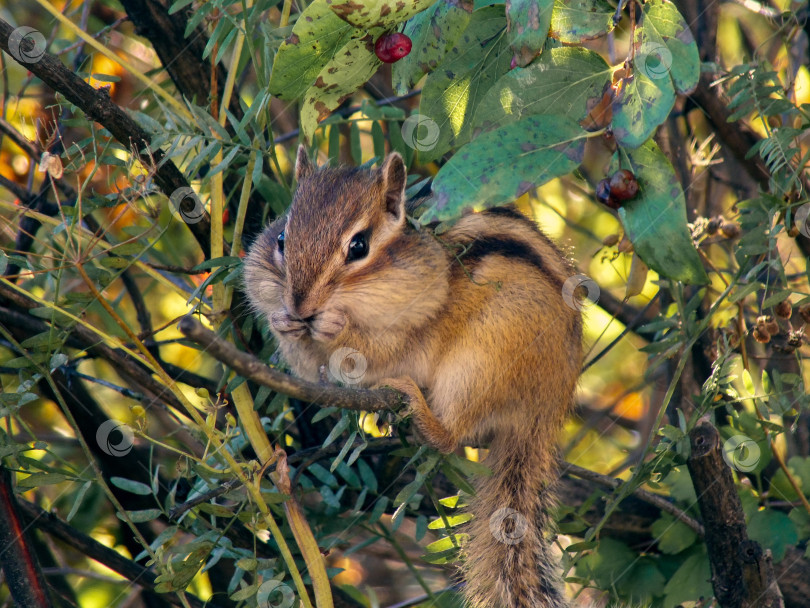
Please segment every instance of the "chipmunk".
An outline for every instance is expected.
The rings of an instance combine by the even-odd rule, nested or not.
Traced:
[[[527,217],[508,207],[465,216],[439,237],[406,221],[406,169],[400,154],[388,154],[380,169],[316,168],[300,146],[295,171],[298,186],[288,213],[265,228],[245,259],[245,285],[250,302],[267,320],[293,373],[316,382],[333,353],[346,346],[362,354],[367,366],[358,386],[388,386],[405,393],[416,429],[429,445],[446,454],[463,445],[489,445],[486,461],[494,475],[477,480],[462,568],[464,594],[473,608],[559,608],[567,606],[543,530],[550,526],[551,486],[557,478],[555,444],[572,403],[580,369],[582,322],[578,307],[565,305],[562,286],[574,272],[564,255]]]

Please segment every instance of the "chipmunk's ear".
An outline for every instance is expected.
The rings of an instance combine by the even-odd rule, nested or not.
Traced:
[[[314,172],[315,168],[308,156],[306,149],[304,145],[299,145],[297,152],[297,155],[295,169],[295,177],[297,182],[300,182],[302,178],[309,176],[310,174]]]
[[[407,178],[407,173],[403,159],[399,153],[393,152],[387,156],[382,166],[381,171],[384,190],[384,198],[385,210],[393,216],[398,221],[403,220],[405,213],[405,189]]]

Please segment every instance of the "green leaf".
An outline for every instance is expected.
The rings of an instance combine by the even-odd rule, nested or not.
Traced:
[[[370,466],[362,459],[357,459],[357,468],[363,483],[371,492],[377,492],[378,486],[376,477]]]
[[[307,139],[311,140],[318,122],[326,117],[374,74],[381,63],[374,51],[374,41],[371,32],[361,37],[351,39],[325,64],[312,85],[305,91],[301,113],[301,129]]]
[[[472,520],[472,514],[468,513],[463,513],[458,515],[446,516],[447,524],[446,526],[444,518],[438,518],[432,521],[427,525],[430,530],[450,528],[455,527]]]
[[[389,28],[408,19],[432,5],[436,0],[364,0],[360,2],[353,0],[325,0],[335,14],[348,23],[358,28],[368,29],[377,27],[382,28]]]
[[[700,72],[700,65],[697,47],[692,35],[680,14],[672,3],[666,0],[651,0],[644,4],[642,22],[635,28],[632,73],[621,82],[613,107],[613,127],[616,140],[627,146],[638,147],[649,138],[670,113],[675,101],[675,90],[681,93],[689,93],[697,84]]]
[[[332,429],[327,437],[324,441],[321,447],[324,448],[334,442],[349,425],[351,421],[348,415],[344,414],[334,427]]]
[[[781,561],[784,557],[788,547],[794,545],[798,542],[798,531],[795,523],[784,513],[770,509],[763,509],[752,514],[748,523],[748,532],[751,539],[760,543],[763,547],[772,551],[775,563]]]
[[[424,537],[427,531],[427,518],[423,515],[418,515],[416,522],[416,529],[414,535],[414,540],[418,542]]]
[[[554,6],[554,0],[512,0],[506,6],[508,40],[516,58],[517,64],[522,67],[528,65],[542,50],[548,35],[552,17],[552,10]]]
[[[675,92],[669,79],[656,81],[651,80],[644,72],[637,70],[622,80],[613,103],[613,132],[616,139],[620,144],[634,148],[641,145],[650,138],[657,128],[668,116],[675,102]]]
[[[634,66],[637,71],[642,71],[655,82],[671,80],[678,92],[684,94],[691,92],[697,85],[700,74],[700,61],[697,45],[689,28],[674,4],[667,0],[648,0],[643,6],[641,22],[635,29],[634,44]]]
[[[706,284],[708,279],[687,227],[686,206],[684,195],[679,181],[669,161],[652,140],[635,150],[626,150],[631,169],[639,183],[639,192],[636,198],[625,203],[619,210],[619,215],[635,251],[648,266],[663,276],[690,284]]]
[[[672,576],[664,588],[665,597],[663,604],[665,608],[673,608],[684,602],[695,602],[702,597],[712,597],[714,593],[710,583],[711,577],[710,565],[704,550],[695,553],[686,559]]]
[[[321,465],[317,463],[313,463],[308,467],[307,471],[322,483],[332,488],[338,488],[338,483],[336,477]]]
[[[587,134],[576,122],[554,114],[528,117],[479,137],[456,153],[440,170],[433,183],[434,201],[420,219],[422,223],[454,219],[471,210],[479,210],[513,200],[528,191],[556,177],[567,174],[576,168],[582,161]]]
[[[194,271],[206,270],[218,267],[229,267],[241,263],[241,258],[237,256],[223,256],[203,261],[192,269]]]
[[[86,481],[82,486],[77,493],[70,511],[66,517],[66,521],[69,522],[74,518],[80,507],[83,501],[85,495],[92,485],[92,481]]]
[[[614,28],[613,17],[616,10],[605,0],[555,0],[551,21],[550,36],[562,42],[575,44],[602,36]]]
[[[389,504],[389,500],[387,497],[383,496],[376,501],[373,509],[369,516],[368,521],[369,524],[372,524],[378,521],[384,513]]]
[[[429,149],[420,149],[422,161],[436,160],[452,147],[457,147],[469,141],[471,134],[471,120],[479,102],[495,81],[508,71],[511,57],[504,30],[505,20],[502,7],[485,7],[473,12],[468,26],[452,50],[447,53],[440,69],[429,74],[424,85],[420,105],[420,114],[432,120],[439,128],[438,137]]]
[[[198,507],[201,512],[218,517],[227,518],[234,516],[234,510],[226,506],[213,503],[201,503]]]
[[[661,591],[666,582],[666,578],[652,559],[642,557],[620,581],[620,589],[629,600],[628,605],[635,606],[651,605],[651,598],[661,595]]]
[[[282,99],[291,100],[299,98],[313,83],[322,69],[349,40],[357,30],[338,17],[330,8],[325,0],[314,0],[299,16],[290,36],[280,46],[274,60],[272,72],[268,88],[272,94]]]
[[[440,552],[426,554],[421,556],[420,559],[431,564],[439,564],[437,565],[452,563],[458,560],[460,548],[453,547],[453,548]]]
[[[17,483],[18,487],[27,488],[31,488],[62,483],[68,479],[65,475],[57,473],[34,473],[25,478],[18,481]]]
[[[446,463],[444,463],[441,468],[448,480],[456,487],[468,494],[473,495],[475,494],[475,488],[453,467]]]
[[[468,0],[440,0],[428,9],[416,15],[406,23],[402,32],[412,40],[413,47],[410,54],[393,64],[392,69],[392,78],[393,86],[399,94],[404,94],[417,83],[422,76],[431,72],[441,63],[447,53],[454,45],[469,23],[473,4]]]
[[[457,547],[465,541],[469,536],[465,534],[452,534],[429,544],[424,548],[429,552],[434,553],[445,551]]]
[[[395,498],[394,503],[395,506],[399,506],[410,501],[410,500],[424,483],[424,479],[418,477],[403,488],[402,488]]]
[[[152,490],[148,484],[143,483],[121,477],[111,477],[110,482],[115,486],[126,491],[134,494],[147,496],[152,494]]]
[[[623,543],[609,538],[600,539],[597,549],[581,558],[577,566],[576,571],[578,575],[587,576],[597,582],[600,588],[610,588],[616,584],[637,559],[637,554]]]
[[[689,547],[697,540],[697,535],[691,528],[679,520],[675,520],[673,516],[668,514],[662,514],[662,517],[655,521],[652,526],[651,530],[653,537],[657,538],[658,543],[658,547],[663,553],[672,554],[677,554]]]
[[[151,521],[158,518],[162,513],[160,509],[144,509],[146,510],[127,511],[130,520],[134,523],[143,523]],[[120,513],[116,513],[117,517],[122,520],[126,520],[125,516]]]
[[[503,76],[491,87],[478,106],[472,124],[473,132],[476,136],[479,130],[487,131],[516,121],[530,115],[548,114],[563,115],[577,121],[585,117],[590,108],[601,99],[605,91],[611,85],[611,69],[598,53],[579,47],[562,47],[548,50],[536,61],[524,69],[512,70]]]

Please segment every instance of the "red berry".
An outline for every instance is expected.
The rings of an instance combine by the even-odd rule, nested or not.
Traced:
[[[412,41],[408,36],[402,33],[395,32],[395,33],[386,34],[377,39],[375,43],[375,53],[382,62],[389,63],[393,63],[408,55],[411,51],[412,47]]]
[[[636,179],[633,173],[626,169],[622,169],[613,174],[609,181],[611,195],[616,199],[620,201],[626,201],[632,199],[637,195],[639,187]]]
[[[230,213],[228,208],[225,208],[222,214],[222,221],[223,225],[227,225],[230,219]]]
[[[597,184],[596,191],[596,197],[597,201],[613,209],[617,209],[621,206],[619,201],[612,195],[609,180],[603,179]]]

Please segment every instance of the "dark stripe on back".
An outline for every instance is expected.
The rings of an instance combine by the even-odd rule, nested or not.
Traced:
[[[484,212],[486,214],[509,218],[522,222],[532,228],[553,250],[559,254],[562,259],[568,260],[556,243],[552,240],[537,226],[536,222],[519,211],[512,205],[506,205],[508,206],[496,207],[489,209]]]
[[[507,206],[494,207],[483,212],[488,215],[492,215],[506,217],[524,222],[530,224],[533,228],[537,229],[535,222],[522,213],[515,209],[511,204]]]
[[[545,267],[542,257],[527,244],[519,240],[508,237],[482,237],[473,242],[461,258],[462,263],[466,266],[479,261],[489,255],[500,255],[504,257],[521,260],[533,266],[543,273],[552,285],[561,290],[563,282]]]

